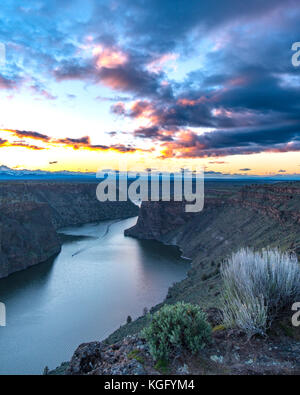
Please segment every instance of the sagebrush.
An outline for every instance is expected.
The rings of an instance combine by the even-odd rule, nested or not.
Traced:
[[[296,255],[292,254],[284,253],[277,249],[273,250],[269,249],[265,249],[260,252],[255,252],[249,249],[242,249],[230,257],[230,260],[221,266],[221,275],[223,279],[224,286],[223,297],[223,304],[224,324],[228,327],[238,327],[245,331],[249,337],[255,334],[260,334],[265,335],[272,322],[284,308],[289,308],[300,296],[300,267]]]
[[[175,350],[181,350],[186,349],[193,353],[200,351],[210,339],[211,333],[211,326],[207,321],[206,314],[201,310],[199,306],[187,303],[180,302],[174,305],[165,305],[150,318],[152,322],[142,332],[142,336],[145,337],[149,345],[151,355],[157,360],[167,360],[171,352]]]

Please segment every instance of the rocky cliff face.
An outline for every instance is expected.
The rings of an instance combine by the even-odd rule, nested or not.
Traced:
[[[0,278],[5,277],[15,272],[26,268],[46,260],[53,255],[59,252],[61,247],[59,239],[54,227],[51,222],[51,213],[47,205],[28,202],[29,203],[14,204],[6,206],[1,206],[0,223]]]
[[[56,229],[67,226],[73,226],[85,223],[109,219],[125,218],[138,215],[138,208],[130,202],[108,202],[100,203],[96,197],[96,190],[97,184],[84,182],[80,183],[66,182],[8,182],[6,183],[0,183],[0,206],[3,204],[11,204],[23,202],[32,202],[45,204],[49,207],[50,213],[49,217],[53,225]]]
[[[146,202],[142,204],[138,221],[134,227],[126,231],[125,235],[139,238],[154,239],[167,243],[177,245],[183,250],[183,255],[192,259],[192,266],[187,279],[171,288],[168,295],[169,300],[184,300],[199,303],[204,302],[211,306],[219,292],[219,283],[218,278],[219,266],[223,259],[234,251],[242,247],[263,248],[267,246],[278,247],[295,252],[300,256],[300,183],[282,183],[282,184],[246,186],[240,189],[222,185],[216,188],[207,187],[205,195],[205,206],[203,212],[194,214],[185,213],[183,204],[176,202]]]
[[[300,225],[300,183],[289,183],[262,186],[258,185],[246,186],[239,190],[235,190],[229,187],[220,189],[208,189],[206,193],[204,210],[199,213],[185,213],[185,202],[143,202],[137,223],[135,226],[125,231],[125,235],[143,239],[156,239],[163,242],[177,244],[186,251],[187,255],[193,258],[197,254],[195,250],[193,240],[197,240],[201,250],[207,249],[200,240],[213,239],[218,243],[214,247],[230,244],[234,237],[234,233],[238,233],[241,243],[246,244],[252,240],[250,228],[254,225],[255,229],[264,222],[263,230],[257,238],[263,241],[269,238],[272,245],[272,238],[268,237],[268,232],[274,233],[271,228],[267,233],[265,227],[277,224],[276,230],[277,236],[273,241],[279,242],[279,225],[286,230],[290,230],[289,234],[281,238],[280,244],[288,246],[289,238],[291,250],[300,247],[299,229]],[[207,238],[202,234],[207,232]]]
[[[100,203],[96,198],[96,183],[71,183],[49,182],[6,182],[0,184],[0,279],[12,273],[44,261],[60,251],[61,245],[55,229],[67,226],[73,226],[85,223],[110,219],[125,218],[137,215],[139,208],[130,202],[110,202]]]

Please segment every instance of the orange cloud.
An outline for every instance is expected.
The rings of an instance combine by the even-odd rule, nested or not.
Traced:
[[[75,150],[82,149],[93,151],[109,151],[109,150],[121,153],[131,153],[144,150],[130,146],[126,146],[122,144],[106,145],[95,145],[91,144],[90,137],[86,136],[77,139],[75,138],[69,138],[55,139],[43,134],[37,132],[33,132],[21,131],[9,129],[2,129],[2,131],[7,132],[11,134],[20,138],[33,139],[31,140],[39,141],[47,146],[40,146],[33,145],[23,141],[19,141],[9,142],[8,140],[0,139],[0,147],[21,147],[34,150],[39,150],[46,149],[52,146],[62,146],[67,148],[71,148]]]
[[[45,147],[41,147],[34,145],[28,144],[24,142],[16,142],[12,143],[8,143],[7,147],[19,147],[28,149],[37,151],[46,149]]]
[[[48,142],[52,139],[48,136],[40,133],[28,131],[21,131],[9,129],[5,130],[2,130],[8,132],[20,138],[28,138],[45,142]]]
[[[96,58],[96,64],[98,68],[115,68],[124,64],[128,61],[128,59],[127,55],[123,52],[119,50],[111,48],[103,48],[102,46],[98,46],[93,50],[93,54]]]
[[[193,131],[189,130],[184,130],[177,133],[176,137],[173,141],[169,142],[165,142],[162,146],[161,155],[165,158],[176,157],[180,158],[187,157],[195,157],[200,156],[200,152],[205,149],[205,145],[199,142],[196,135]]]
[[[0,137],[0,147],[3,146],[5,146],[7,144],[7,140],[1,139]]]
[[[182,106],[194,106],[196,105],[207,101],[207,98],[203,96],[202,97],[196,100],[186,99],[187,98],[178,99],[176,103]]]
[[[0,148],[7,147],[20,147],[33,150],[40,150],[44,149],[44,148],[36,146],[37,145],[27,144],[27,143],[22,141],[14,142],[9,142],[8,140],[2,139],[0,137]]]
[[[131,105],[130,110],[130,115],[136,119],[138,119],[141,121],[145,121],[149,122],[153,125],[155,125],[159,120],[157,116],[155,114],[155,109],[151,103],[147,101],[141,101],[137,100]]]

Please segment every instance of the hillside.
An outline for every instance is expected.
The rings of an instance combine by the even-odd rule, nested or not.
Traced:
[[[218,185],[206,188],[205,195],[205,206],[203,212],[195,214],[185,213],[183,202],[143,202],[137,225],[125,232],[126,236],[158,240],[168,244],[174,244],[180,247],[184,256],[192,259],[192,266],[186,279],[171,288],[167,297],[168,302],[181,300],[199,303],[205,306],[214,305],[219,292],[219,283],[218,268],[223,259],[234,251],[242,247],[262,248],[266,246],[277,247],[296,252],[300,256],[300,182],[266,185],[254,185],[237,188],[231,185]]]

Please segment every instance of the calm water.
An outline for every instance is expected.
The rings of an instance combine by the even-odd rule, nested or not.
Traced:
[[[53,260],[12,275],[8,279],[0,280],[0,301],[6,303],[7,313],[7,327],[0,327],[0,374],[40,374],[46,365],[52,368],[69,359],[78,345],[83,342],[103,339],[125,322],[128,314],[135,318],[141,315],[144,307],[150,307],[163,300],[171,284],[184,278],[189,265],[187,261],[182,259],[176,248],[149,241],[140,241],[123,236],[123,231],[136,223],[136,218],[116,222],[108,221],[75,228],[64,229],[62,233],[86,237],[64,243],[61,253]]]

